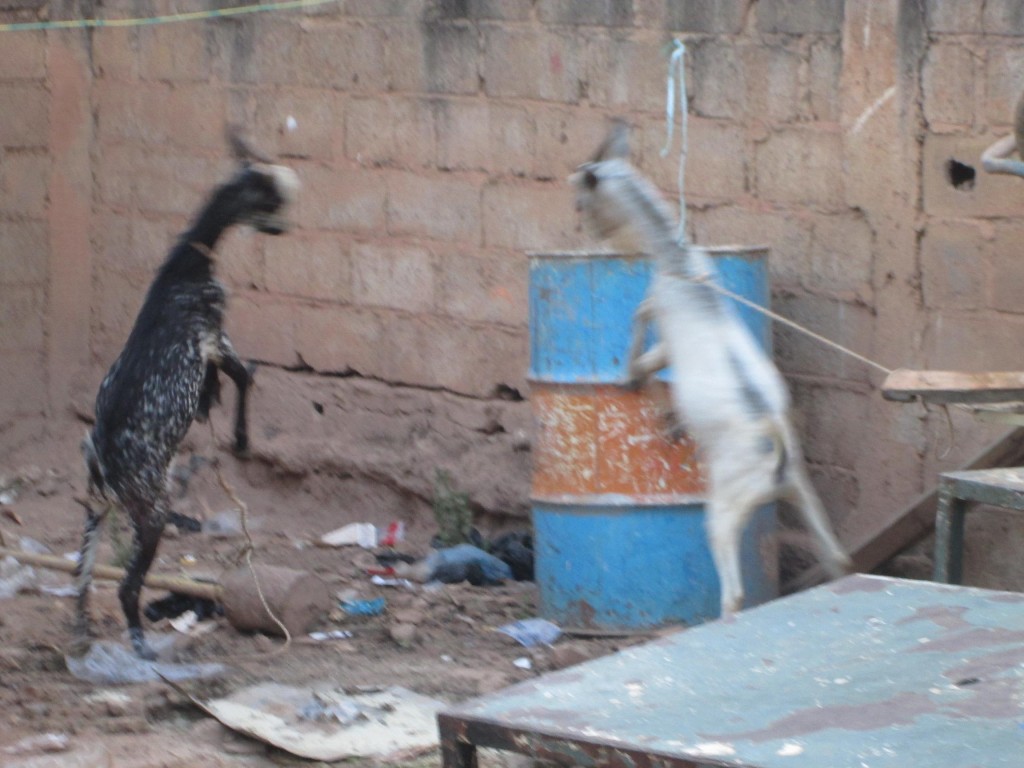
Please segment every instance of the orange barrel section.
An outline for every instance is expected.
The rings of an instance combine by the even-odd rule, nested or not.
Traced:
[[[650,282],[651,264],[642,256],[576,252],[530,254],[530,399],[535,421],[534,462],[531,497],[537,576],[543,616],[564,626],[630,630],[681,622],[692,625],[718,616],[720,597],[718,581],[704,531],[705,483],[692,441],[670,439],[668,371],[640,393],[624,388],[633,315]],[[778,596],[774,505],[768,505],[756,514],[745,536],[742,557],[747,606]],[[764,306],[769,296],[765,248],[710,248],[725,288]],[[761,313],[731,301],[765,349],[770,349],[770,325]]]

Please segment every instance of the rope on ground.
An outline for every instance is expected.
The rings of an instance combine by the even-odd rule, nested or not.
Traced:
[[[249,14],[307,8],[338,2],[340,0],[284,0],[280,2],[263,3],[224,8],[147,17],[116,19],[76,19],[30,22],[4,23],[0,25],[0,33],[7,32],[99,28],[121,28],[159,25],[230,17]]]
[[[254,567],[252,561],[255,545],[248,526],[248,505],[241,499],[222,473],[219,460],[215,456],[213,463],[218,482],[225,493],[239,511],[245,542],[235,558],[236,566],[243,558],[252,577],[261,604],[266,613],[282,632],[286,641],[280,646],[264,654],[257,654],[260,658],[279,655],[287,651],[292,643],[292,636],[288,629],[271,608],[267,601]],[[212,418],[208,418],[214,447],[216,449],[216,437]]]

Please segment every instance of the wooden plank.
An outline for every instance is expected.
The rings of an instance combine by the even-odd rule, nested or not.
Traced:
[[[889,374],[882,388],[883,397],[890,400],[909,401],[917,397],[931,403],[985,403],[1024,400],[1024,372],[971,372],[898,369]]]
[[[922,539],[934,530],[938,498],[936,477],[936,487],[918,497],[881,527],[851,549],[851,557],[858,572],[871,572],[885,562]],[[1008,432],[984,448],[960,469],[969,470],[1011,466],[1024,462],[1024,428],[1018,428]],[[818,564],[783,585],[783,592],[793,592],[826,581],[827,575]]]

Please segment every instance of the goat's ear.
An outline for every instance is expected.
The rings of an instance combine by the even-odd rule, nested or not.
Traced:
[[[629,154],[629,125],[623,119],[615,119],[606,137],[595,154],[592,162],[599,162],[614,159],[626,159]]]
[[[229,145],[236,159],[242,164],[247,166],[254,161],[264,163],[273,164],[272,159],[256,151],[243,137],[241,129],[237,125],[229,124],[226,129],[226,137]]]

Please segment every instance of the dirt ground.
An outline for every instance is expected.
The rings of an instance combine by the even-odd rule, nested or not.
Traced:
[[[200,518],[238,521],[208,459],[219,456],[224,476],[251,509],[250,519],[256,562],[313,571],[328,583],[332,593],[361,598],[385,597],[387,608],[382,616],[355,618],[335,609],[320,621],[320,629],[350,629],[353,638],[316,644],[299,638],[282,654],[280,639],[237,632],[221,617],[205,635],[177,636],[170,657],[182,662],[221,662],[229,667],[224,677],[184,684],[199,699],[213,698],[262,680],[294,685],[328,682],[344,687],[399,685],[450,703],[491,692],[523,679],[617,650],[648,638],[561,638],[554,646],[528,650],[494,629],[504,623],[537,615],[536,587],[524,581],[486,589],[454,584],[432,591],[371,585],[366,569],[376,566],[373,552],[355,547],[328,549],[314,545],[318,536],[347,522],[389,523],[367,503],[358,518],[338,516],[339,500],[312,475],[300,483],[279,477],[257,458],[239,462],[214,444],[206,427],[195,427],[178,464],[175,509]],[[69,645],[73,600],[32,588],[0,603],[0,765],[30,768],[79,765],[130,768],[293,764],[305,761],[234,734],[197,710],[184,696],[161,682],[117,687],[113,697],[106,688],[75,679],[65,668],[64,654]],[[86,487],[76,443],[84,427],[70,424],[67,434],[23,448],[0,466],[0,478],[13,497],[0,516],[0,530],[8,546],[16,549],[26,536],[59,555],[78,549],[83,511],[73,500]],[[185,534],[170,526],[152,572],[220,575],[235,560],[244,540],[238,535]],[[124,641],[124,623],[113,582],[97,582],[92,611],[100,639]],[[408,534],[399,548],[413,555],[426,553],[434,522],[420,518],[406,521]],[[67,735],[66,748],[51,755],[40,749],[17,750],[26,738],[45,734]],[[37,571],[37,585],[70,585],[68,575]],[[100,562],[112,562],[116,557],[110,534],[105,535]],[[173,633],[166,619],[145,626],[150,633]],[[167,594],[145,589],[143,603]],[[437,752],[421,758],[420,763],[437,764]],[[531,669],[517,667],[514,660],[529,658]]]

